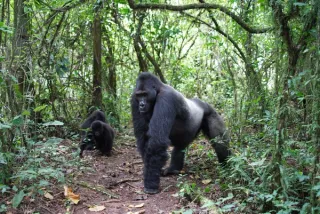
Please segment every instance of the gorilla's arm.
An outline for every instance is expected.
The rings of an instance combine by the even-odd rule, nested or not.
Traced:
[[[167,149],[170,144],[169,136],[176,117],[176,105],[177,99],[175,95],[170,91],[163,91],[158,94],[152,117],[150,121],[149,128],[147,135],[149,139],[145,146],[146,146],[146,152],[143,158],[145,163],[144,170],[144,177],[145,191],[149,193],[154,193],[158,192],[160,181],[160,176],[162,167],[164,166],[168,158]]]
[[[138,149],[139,152],[142,157],[144,157],[145,144],[147,140],[147,136],[146,136],[148,129],[148,125],[151,117],[150,114],[152,113],[148,113],[148,115],[140,114],[139,109],[139,105],[138,101],[134,98],[134,94],[131,99],[131,105],[132,115],[134,130],[134,134],[136,138],[137,142],[136,142]]]

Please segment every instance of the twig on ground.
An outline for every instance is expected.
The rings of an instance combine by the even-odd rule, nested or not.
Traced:
[[[116,199],[109,199],[111,200],[101,201],[100,200],[99,204],[104,203],[118,203],[123,201]]]
[[[75,183],[79,185],[90,189],[101,193],[107,195],[111,198],[119,198],[119,196],[115,194],[110,191],[107,190],[102,187],[97,186],[97,187],[92,186],[85,182],[82,181],[78,182]]]
[[[137,189],[141,189],[127,182],[124,184],[126,184],[131,187]]]
[[[173,187],[173,185],[170,185],[168,186],[161,191],[163,192],[167,191],[170,187]]]
[[[118,153],[122,154],[123,152],[121,150],[117,149],[114,147],[113,146],[113,150],[117,152]]]
[[[131,165],[140,164],[144,163],[142,162],[144,161],[134,161],[136,162],[132,162]]]
[[[134,179],[126,178],[128,179],[123,179],[110,185],[110,186],[114,186],[118,185],[122,183],[133,182],[140,181],[140,179]]]

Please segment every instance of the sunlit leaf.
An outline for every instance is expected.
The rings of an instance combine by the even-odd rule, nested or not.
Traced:
[[[34,109],[34,112],[39,112],[46,108],[48,106],[46,105],[42,105],[37,107]]]
[[[144,203],[140,203],[142,204],[134,205],[129,205],[130,208],[140,208],[144,207]]]
[[[48,122],[41,125],[45,126],[60,126],[64,125],[64,123],[60,121],[51,121],[53,122]]]
[[[65,197],[74,203],[74,204],[78,204],[78,203],[80,199],[80,195],[78,195],[72,192],[72,189],[70,187],[64,186],[64,193]]]
[[[49,193],[47,191],[44,195],[44,197],[49,199],[52,200],[55,198]]]
[[[89,210],[90,211],[96,212],[104,210],[106,207],[104,206],[92,206],[94,207],[90,207]]]
[[[210,179],[205,179],[207,180],[202,180],[202,183],[206,185],[210,183],[212,180]]]
[[[252,166],[262,166],[264,162],[266,159],[267,158],[263,158],[259,161],[253,162],[248,165]]]
[[[30,116],[31,115],[30,111],[26,110],[24,110],[21,114],[21,115],[26,116]]]

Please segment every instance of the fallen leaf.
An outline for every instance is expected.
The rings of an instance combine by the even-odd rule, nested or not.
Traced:
[[[48,199],[53,200],[54,198],[50,193],[46,192],[44,195],[44,197]]]
[[[92,206],[94,207],[90,207],[89,210],[89,211],[93,211],[96,212],[104,210],[106,207],[104,206]]]
[[[145,210],[140,210],[142,211],[133,212],[129,212],[126,214],[141,214],[145,213]]]
[[[129,205],[130,208],[142,208],[144,205],[144,203],[140,203],[142,204],[133,205]]]
[[[141,208],[144,207],[144,203],[142,203],[134,206],[137,208]]]
[[[65,192],[64,190],[64,195],[65,195],[67,199],[71,200],[74,204],[78,204],[78,203],[80,199],[80,195],[75,194],[73,193],[71,188],[66,186],[65,184],[64,188]]]
[[[213,180],[210,179],[206,179],[208,180],[202,180],[202,183],[206,185],[207,184],[208,184]]]

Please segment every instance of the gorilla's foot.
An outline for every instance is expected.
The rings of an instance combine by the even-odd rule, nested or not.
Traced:
[[[159,191],[159,189],[154,189],[144,188],[144,192],[148,194],[157,194]]]
[[[171,169],[170,167],[167,168],[162,170],[161,173],[162,176],[175,175],[176,175],[180,174],[180,170],[175,169]]]

